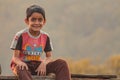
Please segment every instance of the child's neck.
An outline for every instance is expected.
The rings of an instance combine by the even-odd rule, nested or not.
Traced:
[[[39,36],[40,35],[40,31],[37,31],[29,30],[30,34],[35,37]]]

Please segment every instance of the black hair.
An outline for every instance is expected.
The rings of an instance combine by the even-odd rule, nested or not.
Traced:
[[[42,14],[43,18],[46,19],[45,16],[45,10],[41,7],[37,5],[31,5],[31,6],[27,8],[26,13],[26,18],[28,19],[34,12],[38,12],[38,13]]]

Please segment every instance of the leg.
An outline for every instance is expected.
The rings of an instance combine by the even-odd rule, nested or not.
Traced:
[[[68,66],[66,62],[67,61],[61,60],[63,59],[58,59],[58,60],[51,62],[47,64],[47,73],[55,73],[56,77],[56,79],[54,80],[71,80]]]
[[[27,69],[21,70],[17,67],[15,68],[16,70],[16,72],[18,76],[19,80],[33,80],[31,75],[30,71],[26,70]]]

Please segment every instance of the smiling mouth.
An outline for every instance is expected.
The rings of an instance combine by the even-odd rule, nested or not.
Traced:
[[[35,28],[40,28],[42,26],[32,26]]]

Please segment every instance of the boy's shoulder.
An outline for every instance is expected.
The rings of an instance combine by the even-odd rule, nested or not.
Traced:
[[[23,29],[17,32],[16,35],[17,36],[19,36],[28,31],[28,29],[26,28],[24,29]]]
[[[45,35],[49,37],[49,34],[47,32],[40,30],[41,34]]]

